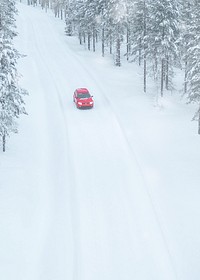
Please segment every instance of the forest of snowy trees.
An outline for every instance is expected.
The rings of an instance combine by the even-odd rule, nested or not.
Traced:
[[[173,89],[173,83],[174,69],[179,68],[184,72],[183,91],[187,96],[189,102],[193,102],[197,104],[197,110],[193,119],[198,120],[198,132],[200,135],[200,31],[200,0],[159,0],[155,1],[149,0],[27,0],[27,4],[31,5],[40,5],[44,10],[53,9],[55,16],[65,20],[65,32],[67,36],[77,36],[80,44],[86,45],[88,50],[95,51],[97,42],[101,47],[102,57],[109,53],[113,55],[114,63],[117,66],[121,66],[123,55],[130,63],[134,61],[139,63],[143,70],[143,84],[144,92],[148,92],[147,76],[153,77],[159,89],[160,95],[163,96],[166,91]]]
[[[40,6],[45,10],[52,9],[55,15],[65,21],[65,34],[68,36],[77,36],[79,43],[85,45],[88,50],[95,52],[97,45],[101,48],[101,53],[103,57],[109,54],[113,56],[114,63],[117,67],[122,65],[122,57],[126,59],[129,63],[135,62],[139,64],[143,70],[143,89],[145,93],[148,92],[147,76],[153,77],[158,88],[161,97],[169,90],[173,90],[173,83],[174,71],[177,67],[184,72],[183,91],[187,97],[189,102],[197,104],[197,109],[194,115],[194,120],[198,120],[198,134],[200,134],[200,16],[200,0],[159,0],[155,1],[149,0],[27,0],[27,5]],[[0,142],[4,152],[6,148],[6,139],[13,132],[17,132],[17,125],[16,121],[20,114],[25,113],[23,96],[27,93],[18,84],[17,60],[21,56],[13,46],[13,39],[16,35],[15,18],[17,13],[15,0],[0,0]]]
[[[25,113],[24,103],[23,99],[23,95],[27,92],[21,88],[18,84],[18,74],[16,66],[17,65],[17,61],[20,55],[14,47],[13,44],[13,39],[16,35],[15,26],[15,16],[17,12],[14,0],[0,0],[0,145],[1,143],[4,153],[6,149],[6,141],[8,136],[13,132],[17,133],[17,124],[16,120],[20,114]]]

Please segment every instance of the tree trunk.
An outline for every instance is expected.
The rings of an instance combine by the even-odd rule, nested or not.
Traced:
[[[200,136],[200,103],[199,105],[198,118],[198,133]]]
[[[90,42],[91,38],[90,33],[88,33],[88,50],[90,50]]]
[[[167,55],[166,62],[165,77],[165,87],[168,91],[169,87],[169,59]]]
[[[80,31],[79,32],[79,40],[81,46],[82,44],[82,35]]]
[[[95,38],[96,40],[95,35],[95,28],[93,26],[93,35],[92,33],[93,37],[92,39],[93,39],[92,43],[93,41],[93,51],[94,53],[96,49],[95,42]]]
[[[116,64],[115,62],[116,66],[121,66],[121,52],[120,54],[121,48],[120,50],[121,47],[120,40],[119,36],[117,39],[116,50]]]
[[[83,41],[85,45],[86,41],[85,30],[83,33]]]
[[[112,54],[112,35],[110,33],[110,54]]]
[[[144,50],[144,75],[143,73],[144,77],[144,91],[146,94],[146,82],[147,72],[147,68],[146,65],[147,67],[146,63],[147,65],[146,58],[146,50]]]
[[[184,82],[184,92],[186,95],[187,91],[187,60],[186,58],[185,65],[185,69]]]
[[[70,20],[69,22],[67,19],[66,24],[65,34],[68,36],[72,36],[73,34],[72,28],[72,24]]]
[[[164,83],[164,57],[161,62],[161,97],[163,97],[163,93]]]
[[[105,37],[104,28],[103,26],[102,33],[102,55],[104,58],[105,52]]]
[[[147,14],[146,9],[146,1],[144,0],[143,5],[144,5],[143,9],[144,7],[143,18],[143,44],[144,60],[144,74],[143,72],[144,78],[144,91],[146,94],[146,90],[147,70],[147,46],[146,33],[147,35],[146,20],[147,17],[146,12]]]
[[[116,49],[116,66],[121,66],[121,48],[120,33],[120,29],[118,24],[117,30],[117,34]]]
[[[126,41],[127,47],[127,61],[129,61],[130,51],[130,33],[129,26],[127,26],[127,37],[126,35],[127,39],[127,43]]]
[[[158,81],[157,80],[158,66],[157,51],[157,50],[155,47],[154,54],[154,80]]]
[[[6,142],[6,138],[5,133],[2,137],[3,147],[3,152],[5,152],[6,148],[5,150]]]
[[[139,61],[139,66],[141,66],[142,54],[142,50],[141,37],[139,40],[139,58],[138,63]]]

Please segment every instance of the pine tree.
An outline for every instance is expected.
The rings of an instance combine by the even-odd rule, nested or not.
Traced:
[[[114,0],[109,0],[108,3],[106,14],[107,19],[109,24],[108,23],[108,28],[110,35],[110,48],[112,43],[114,46],[114,62],[116,66],[121,66],[121,46],[125,32],[126,21],[127,17],[127,8],[126,1]]]
[[[187,94],[187,85],[188,65],[188,56],[187,51],[189,42],[192,40],[193,40],[193,36],[189,31],[193,16],[192,15],[192,8],[191,1],[189,0],[185,0],[180,2],[181,20],[181,33],[179,46],[180,52],[182,59],[181,63],[185,64],[184,65],[184,72],[185,70],[184,79],[184,94]]]
[[[91,48],[91,40],[92,42],[92,48],[94,52],[95,50],[95,43],[96,35],[98,32],[98,27],[96,17],[97,19],[98,12],[98,8],[97,10],[98,5],[96,0],[85,0],[84,15],[84,25],[86,26],[87,42],[87,46],[89,51]]]
[[[113,50],[113,35],[112,31],[113,23],[113,16],[112,16],[110,7],[111,7],[110,1],[106,0],[100,0],[99,2],[99,6],[100,24],[101,32],[102,50],[102,56],[106,55],[105,54],[106,47],[109,46],[109,53],[112,54]]]
[[[144,92],[146,92],[147,68],[147,62],[148,44],[148,40],[149,32],[151,32],[148,27],[149,25],[149,5],[148,0],[136,0],[134,6],[131,17],[131,21],[132,25],[131,32],[132,49],[132,53],[137,59],[138,57],[139,65],[141,65],[143,59],[143,65],[144,73],[143,71],[144,88]]]
[[[10,134],[12,132],[17,132],[17,127],[16,118],[18,118],[20,114],[25,113],[24,102],[22,96],[27,92],[20,88],[18,84],[18,75],[16,67],[17,60],[20,56],[13,46],[12,39],[16,36],[15,27],[15,16],[17,12],[15,6],[15,0],[1,0],[0,5],[0,134],[2,141],[3,150],[5,153],[6,145],[6,139]]]
[[[161,96],[163,96],[164,86],[167,90],[172,88],[173,66],[173,61],[178,58],[178,52],[176,43],[179,37],[179,17],[178,2],[175,0],[160,0],[156,1],[152,1],[150,7],[150,14],[151,14],[149,27],[150,33],[148,37],[149,39],[149,44],[148,51],[152,62],[154,73],[156,80],[160,80],[160,90]]]
[[[68,36],[72,36],[73,34],[73,22],[75,21],[74,14],[74,9],[73,2],[71,0],[67,0],[65,4],[65,33]]]
[[[194,119],[198,119],[198,134],[200,134],[200,74],[199,76],[200,70],[200,19],[199,15],[200,11],[200,1],[198,0],[193,0],[191,8],[191,12],[192,16],[190,21],[190,25],[188,25],[187,33],[190,40],[188,40],[186,48],[187,64],[187,92],[189,100],[189,102],[193,102],[198,104],[198,109],[195,115]]]

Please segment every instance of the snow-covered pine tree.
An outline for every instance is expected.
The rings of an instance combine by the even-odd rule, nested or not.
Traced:
[[[198,134],[200,134],[200,16],[199,18],[200,10],[200,1],[198,0],[194,0],[192,1],[191,10],[192,16],[190,21],[190,25],[188,25],[187,33],[190,40],[188,40],[187,45],[186,53],[187,59],[187,92],[189,100],[189,102],[197,103],[198,104],[198,108],[195,114],[194,119],[198,119]]]
[[[63,19],[63,15],[65,10],[65,5],[66,7],[67,0],[41,0],[43,1],[42,4],[42,8],[46,7],[44,8],[46,9],[50,7],[53,9],[55,17],[57,17],[61,18],[61,20]]]
[[[164,90],[164,85],[167,90],[172,88],[173,66],[173,61],[177,59],[178,55],[177,45],[176,43],[179,36],[179,19],[178,0],[159,0],[155,1],[150,1],[150,20],[148,42],[149,40],[148,52],[153,66],[154,76],[158,82],[160,79],[160,93],[162,97]]]
[[[180,3],[180,7],[181,15],[180,19],[181,25],[180,39],[179,46],[181,59],[181,63],[185,64],[184,65],[184,69],[185,73],[184,78],[184,94],[188,93],[187,92],[187,78],[188,66],[187,68],[188,60],[187,51],[188,47],[188,43],[192,40],[193,40],[193,36],[194,35],[190,34],[189,30],[193,16],[192,15],[192,8],[191,1],[189,0],[181,0]]]
[[[112,54],[113,52],[113,15],[111,7],[112,7],[112,1],[108,0],[100,0],[98,4],[98,9],[99,13],[98,14],[100,21],[99,26],[100,24],[102,47],[102,57],[103,55],[104,57],[106,48],[109,46],[109,53]]]
[[[132,55],[134,56],[134,60],[138,59],[139,66],[140,64],[141,66],[142,58],[143,54],[142,56],[143,49],[142,44],[143,46],[144,28],[144,8],[145,6],[147,10],[146,4],[147,6],[146,0],[135,0],[133,5],[132,10],[130,14],[131,31],[130,38],[131,36],[131,41]]]
[[[74,1],[70,0],[66,0],[65,3],[65,34],[68,36],[72,36],[73,34],[73,24],[75,21],[74,10],[75,4],[74,6]]]
[[[33,6],[37,5],[37,0],[27,0],[27,4],[29,5],[33,5]],[[20,1],[21,3],[21,0]],[[49,1],[50,0],[48,0],[48,1]]]
[[[125,21],[126,45],[126,54],[127,61],[130,61],[131,57],[131,36],[133,32],[132,33],[133,27],[133,19],[135,15],[135,0],[126,0],[126,17]]]
[[[120,1],[122,0],[75,0],[68,2],[70,4],[65,6],[67,7],[66,15],[66,26],[65,28],[67,35],[71,35],[72,25],[72,21],[74,26],[74,30],[78,30],[79,38],[81,45],[83,41],[85,44],[87,38],[87,45],[88,49],[91,49],[91,45],[94,52],[95,50],[95,43],[98,37],[98,34],[101,33],[102,47],[102,54],[104,57],[105,49],[106,45],[109,45],[110,53],[113,53],[113,48],[115,51],[114,56],[115,64],[120,67],[121,63],[121,42],[123,41],[124,31],[126,26],[127,16],[127,0]]]
[[[80,44],[85,43],[87,39],[87,46],[88,50],[92,50],[95,51],[96,49],[96,43],[97,37],[99,30],[99,4],[98,0],[77,0],[71,1],[67,0],[66,4],[65,19],[66,24],[65,29],[66,35],[70,36],[74,34],[74,33],[78,33],[80,42]]]
[[[85,9],[84,0],[75,0],[74,3],[74,9],[73,9],[75,21],[76,24],[75,25],[78,32],[79,40],[80,44],[85,44],[86,40],[87,26],[86,28],[85,21]]]
[[[100,0],[98,1],[97,16],[97,21],[99,26],[99,30],[101,34],[101,49],[102,55],[104,58],[105,52],[105,44],[106,40],[105,36],[105,32],[107,24],[106,9],[107,11],[107,0]]]
[[[127,2],[124,0],[109,0],[108,3],[107,14],[109,22],[109,28],[111,36],[110,44],[114,44],[114,62],[116,66],[121,66],[121,45],[125,33],[125,29],[127,17]]]
[[[85,17],[86,5],[86,1],[84,0],[66,0],[65,9],[65,24],[66,22],[65,28],[65,32],[67,36],[78,35],[80,44],[82,44],[86,42],[87,27],[87,20]]]
[[[146,92],[147,68],[147,64],[148,44],[148,40],[149,32],[151,32],[149,29],[149,0],[135,0],[134,4],[134,8],[132,9],[131,20],[131,32],[132,54],[136,57],[134,58],[138,58],[139,64],[140,65],[141,65],[143,59],[143,67],[144,71],[143,72],[144,87],[144,92]]]
[[[87,42],[88,50],[92,49],[91,48],[91,40],[92,42],[92,48],[94,52],[96,48],[95,44],[96,46],[96,36],[98,32],[98,25],[97,21],[98,11],[98,0],[85,0],[85,4],[84,19],[84,24],[87,28],[86,27],[87,37]]]
[[[18,52],[14,49],[12,39],[16,36],[15,29],[15,16],[17,12],[15,6],[15,0],[1,0],[0,3],[0,134],[2,142],[3,151],[5,152],[6,148],[6,137],[10,135],[11,132],[17,132],[17,127],[16,118],[18,118],[20,114],[25,113],[24,102],[22,96],[27,92],[20,88],[18,84],[18,75],[16,67],[17,60],[20,56]]]

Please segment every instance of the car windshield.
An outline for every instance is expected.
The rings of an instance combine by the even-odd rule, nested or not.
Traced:
[[[81,98],[87,98],[91,97],[89,93],[81,93],[83,94],[78,94],[78,96],[76,97]]]

